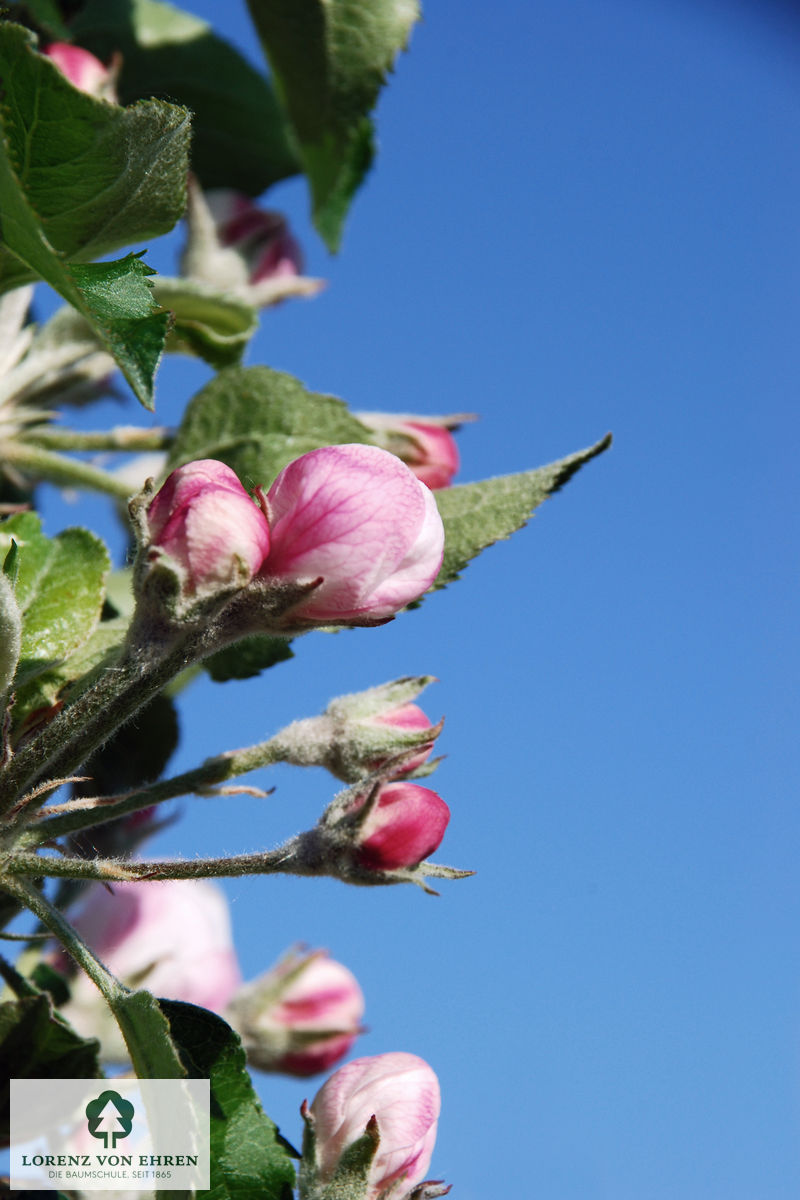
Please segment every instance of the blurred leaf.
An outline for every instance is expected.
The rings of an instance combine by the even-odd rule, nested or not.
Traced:
[[[53,39],[64,40],[68,41],[70,37],[69,31],[63,20],[56,0],[24,0],[24,2],[14,2],[9,6],[15,15],[19,12]]]
[[[54,1011],[50,997],[45,992],[0,1004],[0,1068],[5,1079],[101,1078],[102,1074],[98,1060],[99,1043],[94,1039],[87,1040],[81,1037]],[[0,1128],[7,1144],[9,1123],[8,1088],[4,1087],[0,1096]]]
[[[258,328],[258,312],[244,300],[199,281],[159,276],[154,285],[154,295],[159,304],[172,312],[174,321],[166,347],[168,351],[181,351],[195,354],[217,368],[238,363],[248,343]]]
[[[95,795],[113,795],[138,788],[157,779],[162,773],[178,744],[179,734],[178,718],[174,703],[168,696],[161,694],[137,712],[135,717],[116,731],[109,740],[86,764],[86,773],[91,776],[91,781],[76,789],[76,794]]]
[[[20,660],[14,683],[19,687],[70,655],[89,639],[98,622],[103,600],[105,577],[109,567],[108,553],[102,542],[86,529],[67,529],[52,540],[41,534],[41,521],[35,514],[25,513],[11,517],[0,526],[0,553],[5,554],[13,536],[19,547],[19,572],[16,588],[16,596],[23,618]]]
[[[168,316],[157,310],[145,277],[153,272],[134,254],[113,263],[77,264],[131,242],[169,231],[184,211],[190,114],[183,109],[155,100],[127,109],[91,98],[68,83],[54,63],[34,49],[32,35],[22,27],[4,21],[0,25],[0,70],[4,91],[0,114],[0,206],[3,247],[0,251],[0,293],[39,275],[89,320],[119,364],[140,401],[152,408],[152,379],[167,332]]]
[[[369,432],[350,414],[344,402],[332,397],[310,392],[293,376],[261,366],[249,368],[229,368],[222,371],[192,399],[187,408],[170,451],[169,469],[194,459],[215,458],[225,462],[235,470],[246,486],[268,485],[285,465],[301,454],[324,445],[352,442],[369,442]]]
[[[593,446],[540,468],[525,472],[439,490],[434,493],[445,528],[445,546],[444,561],[432,589],[441,588],[459,577],[460,571],[485,548],[499,540],[509,538],[513,532],[525,525],[534,510],[550,495],[557,491],[586,463],[606,450],[611,443],[611,435],[607,436]]]
[[[179,102],[192,112],[192,169],[206,188],[231,187],[255,197],[278,180],[296,174],[301,170],[287,138],[286,119],[267,79],[229,44],[214,34],[207,22],[158,0],[89,0],[73,23],[72,30],[77,41],[106,62],[116,50],[123,54],[118,93],[123,104],[151,95]]]
[[[238,1036],[221,1018],[203,1009],[182,1002],[161,1000],[161,1007],[169,1021],[172,1035],[190,1077],[211,1079],[211,1188],[205,1195],[210,1200],[290,1200],[296,1179],[293,1160],[275,1125],[263,1111],[246,1070],[245,1054]]]
[[[371,164],[374,153],[373,127],[369,117],[399,51],[406,47],[411,28],[420,15],[417,0],[248,0],[248,5],[272,69],[274,81],[287,109],[297,140],[304,169],[310,183],[315,224],[331,250],[337,250],[349,205]]]
[[[266,669],[280,662],[289,660],[294,656],[288,640],[261,635],[256,635],[242,640],[215,653],[203,661],[203,665],[214,682],[225,682],[232,679],[246,679],[256,676]]]

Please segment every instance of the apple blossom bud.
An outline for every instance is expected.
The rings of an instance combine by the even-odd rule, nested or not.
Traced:
[[[385,776],[397,778],[416,772],[427,760],[442,727],[442,721],[434,725],[419,707],[411,702],[434,679],[429,676],[407,677],[360,692],[334,698],[320,716],[296,721],[282,730],[274,739],[276,752],[281,761],[303,766],[322,765],[338,778],[353,784],[395,760],[396,766]]]
[[[244,586],[259,569],[269,549],[269,530],[265,518],[229,467],[215,460],[198,460],[174,470],[147,506],[147,520],[150,546],[148,556],[151,562],[163,559],[180,574],[184,594],[209,593],[232,586]]]
[[[412,1054],[395,1052],[355,1060],[338,1069],[323,1086],[305,1113],[309,1132],[301,1168],[301,1196],[310,1196],[333,1180],[345,1153],[366,1135],[373,1142],[367,1149],[368,1164],[364,1189],[358,1192],[360,1200],[375,1200],[394,1184],[391,1194],[401,1200],[410,1195],[426,1173],[435,1143],[440,1106],[440,1091],[436,1075],[425,1061]]]
[[[114,63],[109,70],[90,52],[78,46],[61,42],[54,42],[44,48],[44,54],[51,59],[61,72],[75,87],[97,99],[106,100],[116,104],[117,98],[115,85],[119,67]]]
[[[258,1069],[303,1077],[328,1069],[346,1054],[360,1031],[364,1008],[363,995],[356,979],[346,967],[329,958],[325,950],[307,954],[291,953],[264,975],[240,989],[233,998],[226,1016],[242,1037],[250,1064]]]
[[[458,427],[462,421],[470,419],[470,415],[436,418],[361,412],[355,414],[359,421],[374,433],[376,444],[400,457],[420,480],[433,490],[449,486],[460,465],[458,448],[450,430]]]
[[[280,213],[258,207],[247,196],[232,189],[215,189],[206,193],[205,199],[215,224],[220,244],[237,252],[246,268],[248,282],[254,284],[266,279],[284,276],[296,276],[302,274],[303,258],[299,244],[290,232],[286,218]]]
[[[267,500],[272,548],[260,576],[268,582],[305,584],[313,589],[293,604],[287,615],[286,624],[380,624],[425,592],[435,578],[443,557],[444,530],[433,495],[396,456],[371,445],[348,444],[324,447],[302,455],[282,470],[268,491]]]
[[[240,984],[241,976],[233,944],[227,902],[221,889],[207,881],[193,880],[117,882],[109,888],[97,883],[87,890],[80,910],[72,920],[77,930],[113,974],[130,987],[147,987],[155,996],[184,1001],[221,1012]],[[96,987],[82,972],[70,981],[71,999],[64,1009],[65,1016],[83,1035],[100,1037],[105,1057],[118,1060],[127,1056],[119,1031]],[[54,963],[60,970],[67,970],[69,961],[61,951]]]
[[[395,730],[401,733],[411,733],[423,736],[427,734],[431,739],[436,736],[436,730],[422,709],[412,703],[407,703],[385,713],[377,715],[370,720],[372,724],[385,726],[391,730]],[[417,754],[407,760],[397,773],[398,777],[406,776],[418,768],[429,758],[433,748],[433,740],[424,743]],[[382,756],[374,759],[368,764],[369,770],[377,770],[387,759]]]
[[[382,785],[358,832],[358,859],[363,866],[373,870],[393,870],[415,867],[439,847],[450,818],[449,808],[436,792],[413,783],[402,781]]]

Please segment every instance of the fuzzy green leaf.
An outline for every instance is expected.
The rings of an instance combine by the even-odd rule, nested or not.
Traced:
[[[290,117],[304,169],[310,183],[315,224],[331,250],[337,250],[349,204],[369,169],[374,153],[374,136],[370,115],[399,51],[406,47],[411,28],[420,15],[417,0],[248,0],[248,5],[272,69],[274,80]]]
[[[184,211],[190,115],[183,109],[155,100],[126,109],[92,98],[72,86],[48,58],[35,50],[31,33],[19,26],[0,21],[0,77],[4,82],[0,107],[0,203],[2,242],[0,253],[0,293],[39,276],[86,316],[118,363],[140,401],[152,408],[152,380],[168,329],[168,315],[158,311],[144,277],[152,273],[135,255],[115,262],[77,265],[125,244],[169,231]]]
[[[159,276],[154,285],[154,295],[160,305],[171,311],[174,321],[167,345],[167,351],[180,351],[195,354],[217,368],[238,363],[249,341],[258,328],[258,312],[246,301],[200,281]]]
[[[169,1021],[172,1035],[190,1078],[210,1078],[211,1094],[211,1188],[205,1195],[210,1200],[291,1200],[296,1176],[292,1158],[275,1125],[263,1111],[246,1070],[245,1054],[238,1036],[221,1018],[203,1009],[181,1002],[161,1000],[161,1007]]]
[[[100,622],[86,641],[74,652],[57,665],[39,674],[16,690],[13,714],[15,724],[20,724],[30,713],[53,707],[59,700],[76,698],[71,689],[76,684],[75,693],[84,689],[92,671],[105,660],[113,661],[123,642],[128,628],[129,620],[118,618]]]
[[[369,441],[369,433],[349,412],[343,402],[335,398],[307,391],[300,381],[290,375],[261,366],[249,368],[230,368],[221,372],[193,398],[187,408],[170,452],[170,469],[194,459],[217,458],[235,470],[246,486],[268,486],[281,469],[299,455],[323,445]]]
[[[443,563],[432,589],[438,589],[457,579],[461,570],[484,549],[499,540],[506,539],[525,524],[536,508],[549,496],[558,490],[586,463],[607,449],[612,437],[608,435],[593,446],[534,470],[440,490],[434,493],[445,528],[445,550]]]
[[[20,12],[42,30],[48,34],[51,39],[68,40],[70,36],[69,31],[60,13],[57,0],[24,0],[24,2],[13,2],[10,6],[15,13]]]
[[[192,168],[205,188],[232,187],[255,197],[272,184],[301,170],[288,141],[285,115],[265,77],[256,70],[234,48],[214,34],[207,22],[160,0],[89,0],[71,26],[76,40],[106,62],[116,50],[123,56],[118,86],[122,103],[153,96],[179,102],[192,112]]]
[[[23,619],[20,659],[14,683],[19,688],[73,653],[89,639],[98,622],[103,602],[105,578],[109,568],[108,553],[103,543],[89,531],[77,528],[67,530],[51,540],[42,535],[40,519],[30,512],[9,518],[0,528],[0,554],[6,554],[13,536],[19,547],[19,571],[16,587],[16,597]]]

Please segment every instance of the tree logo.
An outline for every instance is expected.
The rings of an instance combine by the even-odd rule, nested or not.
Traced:
[[[131,1132],[134,1113],[134,1105],[114,1090],[106,1090],[95,1099],[89,1102],[85,1110],[90,1134],[94,1137],[103,1139],[105,1149],[115,1149],[117,1141],[128,1136]]]

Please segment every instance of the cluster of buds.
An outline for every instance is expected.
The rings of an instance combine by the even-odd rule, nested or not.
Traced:
[[[351,1197],[355,1200],[375,1200],[391,1196],[393,1200],[432,1200],[450,1190],[438,1181],[422,1182],[429,1165],[435,1143],[440,1106],[440,1094],[437,1076],[425,1061],[408,1053],[396,1052],[356,1059],[338,1069],[323,1086],[310,1106],[304,1103],[302,1111],[306,1126],[299,1180],[301,1200],[325,1200],[329,1197]]]
[[[181,259],[182,272],[191,279],[237,295],[255,307],[265,307],[295,296],[314,296],[324,287],[323,281],[304,276],[302,251],[283,214],[261,208],[245,195],[230,189],[214,189],[204,194],[195,180],[189,179],[187,215],[187,240]]]
[[[122,982],[131,987],[145,986],[158,996],[200,1005],[224,1016],[242,1036],[251,1067],[305,1078],[328,1069],[345,1056],[362,1029],[364,998],[356,979],[346,967],[330,958],[326,951],[291,952],[257,980],[243,984],[234,947],[227,901],[221,889],[205,880],[115,882],[111,891],[100,885],[90,887],[73,923],[86,942]],[[70,999],[63,1012],[79,1032],[100,1038],[105,1060],[122,1061],[128,1056],[117,1026],[95,986],[81,972],[70,979]],[[69,973],[71,961],[60,951],[53,961],[58,970]]]
[[[258,489],[258,507],[229,468],[214,460],[194,461],[174,471],[156,494],[148,488],[130,504],[143,552],[139,560],[137,590],[155,589],[156,605],[179,621],[204,621],[234,593],[249,586],[239,605],[240,632],[298,633],[320,626],[383,624],[426,591],[435,578],[443,558],[444,530],[433,495],[396,456],[372,446],[350,444],[322,447],[294,460],[280,472],[266,495]]]

